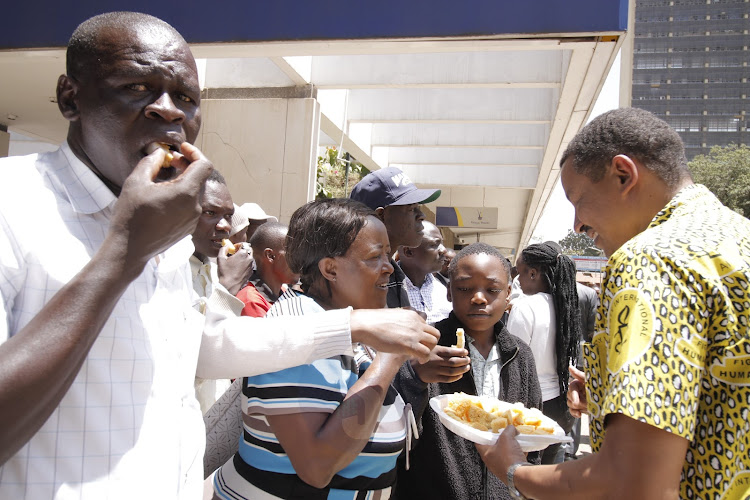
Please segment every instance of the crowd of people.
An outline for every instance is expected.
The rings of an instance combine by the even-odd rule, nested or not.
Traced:
[[[57,104],[69,124],[67,140],[54,152],[0,160],[0,168],[13,169],[13,182],[0,186],[0,498],[36,499],[167,498],[261,499],[292,498],[504,499],[509,498],[747,498],[750,491],[750,222],[723,206],[706,188],[692,183],[680,137],[653,114],[633,109],[613,110],[593,120],[570,141],[560,163],[563,189],[575,209],[575,231],[589,235],[609,259],[599,295],[577,283],[574,262],[553,242],[531,245],[520,252],[514,265],[494,247],[476,242],[455,252],[445,247],[440,229],[427,221],[419,205],[438,199],[440,190],[418,188],[397,168],[384,168],[364,176],[347,199],[317,200],[297,208],[286,227],[256,204],[235,205],[225,178],[193,144],[200,126],[200,91],[195,61],[185,40],[167,23],[146,14],[117,11],[87,19],[74,32],[67,48],[66,71],[57,82]],[[540,409],[566,432],[574,431],[577,417],[589,413],[593,454],[565,461],[564,446],[554,445],[541,452],[523,453],[509,425],[493,445],[476,444],[448,430],[428,404],[430,398],[458,392],[491,397]],[[54,245],[39,244],[38,227],[28,220],[45,220]],[[457,330],[465,331],[466,345],[458,343]]]

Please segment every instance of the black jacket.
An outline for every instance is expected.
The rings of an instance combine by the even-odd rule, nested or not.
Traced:
[[[396,376],[394,384],[405,401],[412,404],[420,431],[420,436],[410,454],[410,471],[405,470],[403,460],[400,461],[396,497],[401,500],[408,500],[421,498],[454,500],[507,499],[513,498],[503,483],[486,469],[473,443],[453,433],[441,424],[436,413],[428,405],[429,397],[460,392],[477,395],[471,370],[456,382],[424,384],[416,375],[407,362]],[[499,322],[495,327],[496,343],[499,349],[501,361],[499,399],[511,402],[521,402],[528,407],[541,408],[542,398],[532,353],[527,345],[509,334],[503,323]],[[449,317],[435,325],[441,334],[439,344],[448,346],[456,344],[455,328],[463,326],[452,312]],[[528,460],[532,463],[539,463],[539,452],[528,453]]]
[[[403,285],[405,274],[397,263],[392,258],[390,262],[394,269],[394,270],[389,279],[389,285],[386,302],[388,308],[393,308],[410,307],[410,302],[406,290]]]

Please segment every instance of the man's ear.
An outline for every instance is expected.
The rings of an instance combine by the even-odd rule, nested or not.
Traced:
[[[318,267],[321,274],[326,280],[331,281],[336,281],[337,270],[336,267],[336,259],[329,257],[321,259],[318,263]]]
[[[450,283],[449,286],[447,288],[447,300],[450,302],[452,302],[452,295]]]
[[[275,254],[272,248],[266,248],[263,250],[263,254],[264,258],[270,262],[273,262],[275,258]]]
[[[380,222],[384,222],[384,214],[385,208],[383,207],[378,207],[375,211],[376,216],[382,221]]]
[[[399,249],[399,255],[409,258],[412,258],[414,255],[414,248],[404,246],[400,246]]]
[[[612,159],[611,166],[611,171],[619,183],[620,190],[623,194],[627,194],[631,190],[637,185],[639,178],[639,167],[633,159],[626,155],[619,154]]]
[[[77,102],[77,96],[79,89],[79,83],[73,78],[67,75],[61,75],[58,79],[56,90],[56,94],[58,107],[63,117],[70,121],[77,121],[80,115]]]

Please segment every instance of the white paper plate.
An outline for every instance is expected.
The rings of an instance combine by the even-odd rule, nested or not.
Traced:
[[[430,406],[437,414],[442,424],[456,434],[475,443],[487,445],[494,444],[502,431],[495,433],[488,431],[480,431],[447,415],[444,411],[452,395],[442,395],[431,398],[429,402]],[[571,438],[566,436],[562,428],[553,420],[543,415],[543,422],[554,428],[554,433],[550,435],[542,435],[518,434],[516,439],[524,452],[540,451],[555,443],[567,443],[572,442]]]

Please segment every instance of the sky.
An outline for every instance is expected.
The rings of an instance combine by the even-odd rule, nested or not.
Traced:
[[[531,238],[532,243],[547,241],[559,241],[567,234],[569,229],[573,229],[574,213],[573,207],[568,201],[558,179]],[[605,112],[619,107],[620,61],[620,54],[618,53],[590,115],[588,121]]]

